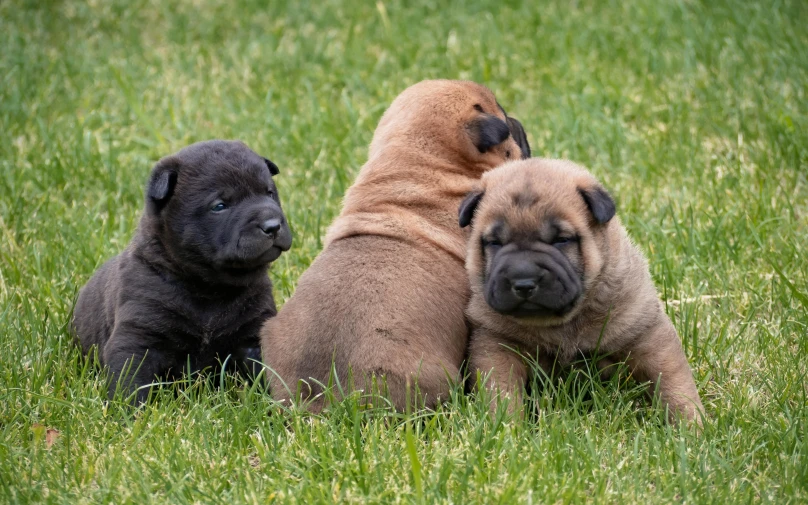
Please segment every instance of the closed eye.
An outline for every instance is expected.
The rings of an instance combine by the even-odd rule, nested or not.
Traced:
[[[499,239],[495,238],[482,238],[482,244],[484,248],[498,248],[502,247],[502,243]]]
[[[562,246],[567,245],[576,241],[577,241],[577,237],[565,236],[559,236],[552,240],[551,244],[554,246]]]

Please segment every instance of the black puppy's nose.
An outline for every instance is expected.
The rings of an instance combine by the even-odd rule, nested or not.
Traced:
[[[272,218],[274,219],[269,219],[259,224],[259,226],[265,235],[275,235],[281,227],[281,220],[276,218]]]
[[[529,298],[536,290],[538,285],[536,279],[528,278],[523,278],[512,281],[511,286],[514,293],[519,297],[525,299]]]

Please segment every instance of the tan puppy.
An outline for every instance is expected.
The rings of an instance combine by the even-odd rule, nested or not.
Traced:
[[[595,353],[605,357],[599,367],[625,360],[639,380],[658,381],[657,390],[671,411],[693,420],[703,408],[677,334],[659,300],[642,253],[632,243],[616,215],[613,199],[587,170],[569,161],[534,159],[508,163],[484,175],[477,190],[470,193],[460,206],[459,217],[461,228],[473,223],[466,264],[473,295],[467,313],[474,327],[470,345],[470,371],[489,375],[487,385],[491,390],[512,396],[512,411],[521,406],[521,392],[528,377],[528,367],[521,355],[536,358],[542,366],[567,365],[582,354]]]
[[[332,362],[342,388],[348,388],[349,369],[356,389],[370,389],[372,376],[386,383],[390,398],[398,409],[406,409],[408,397],[430,407],[448,395],[450,379],[456,379],[466,351],[468,332],[464,311],[470,295],[464,264],[466,236],[456,225],[457,205],[485,171],[524,153],[511,134],[511,130],[523,141],[525,157],[530,154],[521,126],[505,114],[488,88],[471,82],[439,80],[417,83],[400,94],[380,120],[369,150],[369,159],[345,197],[342,211],[327,233],[324,249],[300,279],[293,297],[262,331],[262,349],[274,398],[284,400],[297,395],[313,400],[308,409],[318,411],[323,405],[321,384],[329,381]],[[421,395],[411,397],[416,381]]]

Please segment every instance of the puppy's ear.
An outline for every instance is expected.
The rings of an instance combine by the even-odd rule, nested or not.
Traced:
[[[464,228],[470,224],[471,224],[476,209],[484,194],[484,191],[472,191],[466,195],[459,208],[459,224],[461,228]]]
[[[522,152],[522,159],[528,159],[531,155],[530,147],[523,127],[518,120],[512,117],[507,117],[506,120],[511,135],[519,146]]]
[[[264,161],[268,168],[271,175],[274,176],[279,174],[279,168],[270,160],[266,158],[263,158]]]
[[[596,184],[589,187],[582,188],[578,188],[578,191],[581,195],[586,203],[596,222],[600,224],[605,224],[613,218],[616,212],[616,205],[612,198],[604,188]]]
[[[491,148],[505,141],[510,136],[510,131],[506,122],[493,115],[482,113],[479,117],[474,119],[468,123],[466,127],[474,144],[481,153],[485,153]]]
[[[160,160],[153,168],[147,187],[147,200],[159,209],[170,199],[173,194],[176,184],[179,167],[179,161],[172,157],[168,157]]]

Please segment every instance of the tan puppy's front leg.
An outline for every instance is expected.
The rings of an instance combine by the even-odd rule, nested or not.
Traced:
[[[651,331],[630,352],[628,363],[639,380],[654,382],[661,400],[669,407],[669,416],[673,420],[680,416],[701,425],[704,410],[694,381],[692,372],[684,353],[678,336],[671,322],[665,318],[663,322]]]
[[[522,407],[522,396],[528,373],[527,366],[521,356],[508,346],[512,343],[506,342],[483,329],[474,329],[471,337],[469,363],[472,373],[479,371],[481,378],[488,377],[485,387],[494,394],[490,407],[492,414],[496,412],[499,402],[508,401],[508,414],[518,413],[521,417]]]

